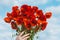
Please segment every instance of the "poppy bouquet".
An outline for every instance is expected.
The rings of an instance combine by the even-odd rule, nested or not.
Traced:
[[[52,13],[50,12],[46,12],[44,15],[43,12],[40,8],[39,10],[37,6],[32,6],[24,4],[24,6],[23,4],[20,8],[17,6],[13,6],[12,8],[12,12],[8,13],[10,12],[7,12],[7,17],[4,18],[4,20],[6,23],[10,23],[11,24],[11,28],[15,30],[16,30],[17,33],[24,31],[26,32],[23,34],[30,33],[30,38],[27,40],[33,40],[34,33],[35,35],[37,32],[43,30],[41,31],[45,30],[46,27],[48,22],[47,23],[47,19],[49,19],[52,15]]]

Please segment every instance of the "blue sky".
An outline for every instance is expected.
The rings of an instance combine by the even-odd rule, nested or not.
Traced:
[[[11,12],[11,10],[12,6],[17,5],[20,7],[21,5],[26,4],[33,6],[38,6],[40,10],[41,8],[44,12],[45,13],[49,11],[51,11],[53,15],[52,16],[51,18],[47,20],[48,22],[47,28],[43,31],[39,32],[36,34],[34,39],[37,40],[56,40],[60,40],[60,0],[0,0],[0,40],[13,40],[11,39],[15,40],[16,39],[12,38],[12,34],[13,34],[17,33],[15,31],[11,29],[10,24],[4,22],[3,18],[5,17],[7,12]],[[38,39],[36,39],[36,36],[39,36]]]

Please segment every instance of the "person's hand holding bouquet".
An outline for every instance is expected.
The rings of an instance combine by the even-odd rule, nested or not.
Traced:
[[[20,36],[17,37],[19,40],[23,38],[23,40],[25,39],[25,40],[33,40],[33,37],[37,32],[42,30],[43,31],[46,28],[48,22],[47,22],[47,19],[49,19],[51,17],[52,13],[51,12],[46,12],[44,15],[43,12],[41,9],[38,9],[38,7],[35,6],[29,6],[29,5],[26,5],[26,4],[22,5],[19,9],[18,6],[14,6],[12,7],[12,12],[11,13],[7,13],[7,17],[4,18],[4,21],[11,24],[12,29],[16,30],[18,36],[20,32],[22,32],[22,31],[26,31],[24,32],[24,36],[22,38],[21,33]],[[30,33],[30,37],[28,36],[28,33]],[[18,25],[21,25],[21,26],[18,26]],[[27,36],[26,38],[25,36]],[[27,34],[25,35],[25,34]],[[25,38],[24,37],[25,37]],[[28,38],[28,39],[27,39]]]
[[[17,36],[16,40],[26,40],[30,37],[29,34],[30,33],[23,35],[24,33],[24,31],[22,32],[18,35]]]

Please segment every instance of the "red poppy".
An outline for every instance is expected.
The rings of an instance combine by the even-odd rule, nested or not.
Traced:
[[[11,13],[7,13],[7,17],[8,17],[12,19],[12,17]]]
[[[13,11],[11,14],[13,18],[18,16],[18,14],[17,13]]]
[[[22,5],[24,6],[21,6],[21,15],[24,17],[30,16],[31,14],[31,6],[26,5]]]
[[[31,19],[30,21],[32,26],[33,26],[37,25],[37,21],[35,19]]]
[[[16,11],[18,8],[18,6],[13,6],[12,9],[14,11]]]
[[[37,20],[37,26],[36,24],[37,28],[36,26],[35,31],[36,32],[39,30],[41,30],[41,26],[42,22],[41,20]]]
[[[21,11],[31,11],[31,6],[29,6],[25,4],[21,6]]]
[[[28,21],[25,26],[27,29],[27,30],[31,30],[31,25]]]
[[[21,8],[20,12],[21,10],[21,14],[24,13],[25,13],[25,12],[24,8]]]
[[[29,13],[31,12],[27,11],[23,14],[26,14],[28,16],[31,14]]]
[[[5,17],[4,20],[5,22],[10,23],[11,21],[12,20],[8,17]]]
[[[23,13],[20,15],[23,17],[27,17],[27,14]]]
[[[27,9],[27,11],[31,11],[31,6],[28,6]]]
[[[42,21],[38,19],[37,22],[38,26],[39,25],[43,22]]]
[[[27,11],[27,9],[28,5],[22,5],[21,8],[21,13],[25,13],[23,12]]]
[[[20,14],[24,17],[30,16],[30,13],[27,11],[23,13]]]
[[[18,28],[17,29],[17,25],[13,20],[11,23],[12,30],[13,29],[17,30]]]
[[[36,33],[40,28],[40,26],[37,26],[35,30]]]
[[[12,19],[15,21],[17,20],[17,17]]]
[[[26,18],[24,21],[25,28],[28,30],[31,30],[31,26],[30,21],[29,22]]]
[[[36,19],[35,15],[31,15],[31,19]]]
[[[19,17],[17,17],[16,20],[16,24],[18,25],[23,23],[23,18]]]
[[[27,17],[26,17],[28,20],[35,19],[37,18],[33,15],[27,15]]]
[[[45,14],[46,18],[50,18],[52,15],[52,13],[50,12],[48,12]]]
[[[22,8],[27,8],[29,6],[25,4],[20,7]]]
[[[47,16],[43,15],[38,18],[38,19],[42,21],[46,21],[46,17]]]
[[[44,30],[46,28],[47,24],[47,22],[45,21],[43,21],[41,26],[41,30]]]
[[[38,17],[43,15],[43,11],[41,10],[37,10],[36,15]]]
[[[34,6],[32,7],[32,11],[36,12],[38,9],[38,7]]]
[[[19,9],[15,11],[17,15],[20,15],[20,10]]]

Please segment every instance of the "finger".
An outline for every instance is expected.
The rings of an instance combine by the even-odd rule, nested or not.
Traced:
[[[24,33],[24,31],[20,33],[19,36],[22,36]]]
[[[26,34],[23,36],[21,37],[24,38],[30,35],[29,33],[27,34]]]
[[[19,40],[19,37],[17,35],[16,40]]]
[[[26,37],[22,39],[26,40],[31,36],[26,36],[28,37]]]
[[[24,39],[22,40],[26,40],[28,39]]]

